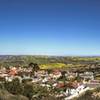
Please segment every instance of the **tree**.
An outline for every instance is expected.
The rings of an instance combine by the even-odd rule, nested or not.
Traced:
[[[31,99],[33,95],[33,86],[30,84],[25,84],[24,87],[23,95],[29,98],[29,100],[31,100]]]
[[[30,62],[29,67],[32,67],[33,71],[38,71],[40,69],[38,64],[36,63],[31,63]]]
[[[43,99],[47,97],[51,97],[54,98],[49,94],[54,94],[50,92],[47,88],[48,87],[43,87],[38,84],[33,84],[29,83],[24,85],[24,90],[23,95],[29,98],[29,100],[50,100],[48,99]]]
[[[11,81],[13,82],[5,82],[4,87],[5,85],[5,87],[10,93],[15,94],[21,94],[23,92],[23,88],[18,78],[16,78]]]
[[[30,63],[29,66],[30,67],[32,68],[31,76],[34,75],[34,72],[39,70],[40,69],[38,64],[34,63]]]

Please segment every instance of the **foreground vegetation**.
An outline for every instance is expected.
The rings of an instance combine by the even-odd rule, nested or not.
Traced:
[[[14,78],[12,82],[8,82],[4,81],[4,83],[1,83],[0,86],[0,100],[59,100],[59,98],[56,98],[54,95],[54,91],[52,89],[48,89],[45,87],[40,86],[40,84],[37,84],[29,82],[29,80],[25,81],[22,82],[24,83],[20,83],[19,79],[17,77],[15,80]]]

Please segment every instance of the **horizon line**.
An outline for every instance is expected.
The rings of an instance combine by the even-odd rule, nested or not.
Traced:
[[[48,54],[0,54],[0,56],[56,56],[69,57],[100,57],[99,53],[98,55],[72,55],[74,54],[70,55],[60,55]]]

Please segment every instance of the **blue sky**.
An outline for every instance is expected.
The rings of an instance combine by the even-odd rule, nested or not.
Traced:
[[[99,47],[100,39],[100,0],[0,0],[0,54],[13,54],[17,55],[22,54],[43,55],[100,55],[100,45]]]

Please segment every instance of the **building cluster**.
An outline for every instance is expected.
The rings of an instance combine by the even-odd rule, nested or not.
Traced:
[[[92,89],[97,87],[100,86],[100,80],[95,80],[95,78],[93,72],[88,72],[80,73],[70,72],[67,70],[54,69],[50,70],[41,70],[33,71],[33,68],[31,67],[27,68],[17,67],[19,68],[13,67],[12,67],[8,69],[4,68],[0,69],[0,81],[4,80],[6,81],[10,81],[10,82],[15,78],[19,78],[19,79],[21,83],[23,79],[24,80],[31,79],[31,82],[34,83],[39,83],[41,86],[46,87],[49,89],[50,88],[57,90],[57,92],[55,96],[58,97],[65,97],[66,100],[69,98],[73,98],[71,97],[76,96],[81,93],[88,89]]]

